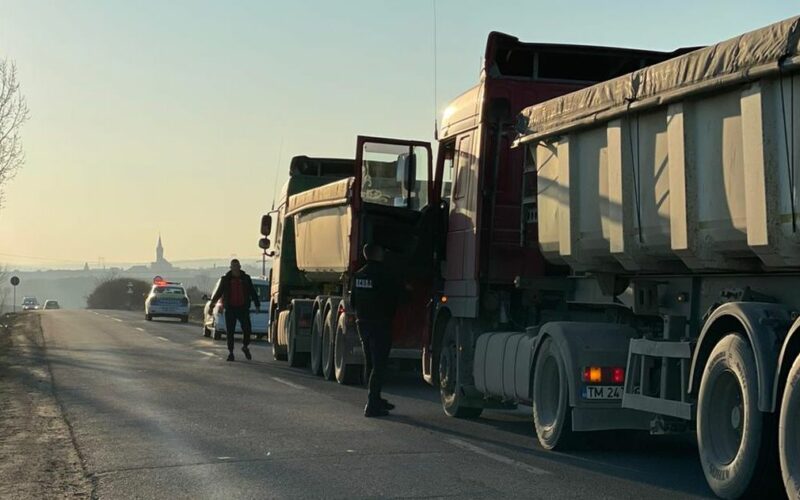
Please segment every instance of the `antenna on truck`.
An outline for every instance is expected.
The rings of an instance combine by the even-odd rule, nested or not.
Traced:
[[[438,140],[438,98],[437,94],[438,86],[438,82],[437,78],[438,76],[437,51],[437,43],[438,39],[437,34],[437,17],[436,0],[432,0],[433,14],[433,91],[434,113],[434,140]]]
[[[281,138],[275,172],[274,184],[273,189],[273,195],[271,211],[274,211],[275,207],[275,200],[277,192],[278,177],[280,169],[280,165],[284,140],[283,136]]]

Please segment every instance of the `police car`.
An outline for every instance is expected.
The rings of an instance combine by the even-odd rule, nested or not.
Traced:
[[[145,319],[150,321],[155,317],[168,317],[179,318],[184,323],[188,322],[190,303],[184,287],[180,283],[165,281],[159,275],[154,279],[152,288],[145,301]]]

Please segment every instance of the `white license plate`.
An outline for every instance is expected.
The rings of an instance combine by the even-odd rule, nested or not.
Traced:
[[[584,388],[583,395],[584,399],[599,400],[622,399],[623,390],[623,386],[587,386]]]

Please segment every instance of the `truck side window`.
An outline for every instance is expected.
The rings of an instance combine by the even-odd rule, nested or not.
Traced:
[[[468,191],[470,171],[471,156],[471,134],[460,138],[458,142],[458,157],[455,186],[454,191],[454,199],[462,199]]]
[[[450,202],[452,190],[454,164],[455,150],[455,141],[451,141],[442,145],[443,165],[441,186],[442,188],[441,200]]]

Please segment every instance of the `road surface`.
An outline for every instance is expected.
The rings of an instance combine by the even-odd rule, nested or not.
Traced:
[[[394,373],[385,394],[398,407],[391,417],[380,419],[363,418],[364,388],[340,386],[273,360],[269,346],[259,341],[252,349],[254,360],[245,362],[237,343],[237,362],[227,363],[225,343],[203,338],[199,326],[168,321],[145,322],[143,314],[112,311],[59,311],[40,312],[55,389],[98,498],[352,498],[356,497],[563,498],[673,498],[710,496],[691,440],[655,438],[635,434],[593,435],[583,449],[567,454],[542,451],[534,441],[528,409],[487,411],[475,421],[450,419],[441,414],[437,393],[412,374]]]

